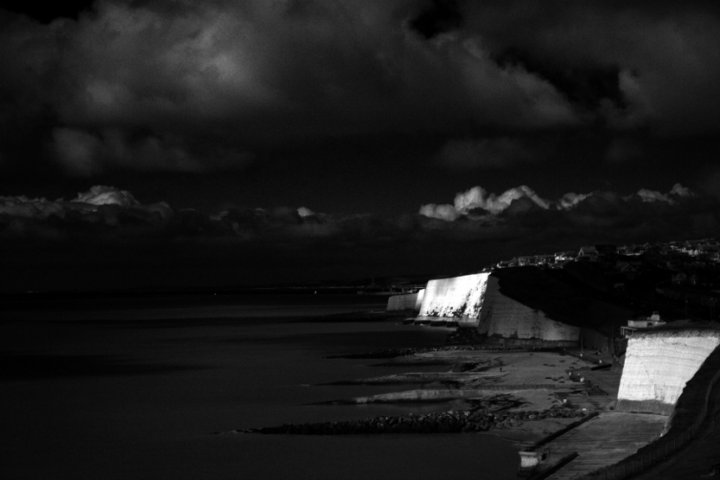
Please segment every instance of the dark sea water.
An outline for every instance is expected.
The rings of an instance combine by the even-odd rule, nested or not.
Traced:
[[[275,295],[58,298],[36,302],[6,302],[0,313],[0,478],[5,479],[428,479],[515,479],[518,454],[509,442],[487,434],[315,436],[216,434],[244,428],[426,411],[444,406],[395,405],[383,406],[312,405],[318,402],[404,388],[388,387],[317,385],[322,383],[395,373],[408,368],[377,366],[378,360],[331,359],[326,356],[389,348],[440,344],[446,332],[406,325],[378,316],[370,319],[332,314],[383,307],[384,297]]]

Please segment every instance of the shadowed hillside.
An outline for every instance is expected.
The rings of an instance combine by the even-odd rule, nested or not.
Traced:
[[[534,309],[543,311],[550,318],[576,326],[593,328],[597,330],[604,330],[622,325],[634,315],[632,309],[610,298],[609,294],[580,281],[576,275],[572,275],[565,270],[542,269],[534,267],[520,267],[496,270],[493,274],[499,279],[501,293]]]

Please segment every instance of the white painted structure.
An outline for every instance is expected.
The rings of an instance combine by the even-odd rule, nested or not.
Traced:
[[[524,451],[522,450],[518,452],[521,460],[520,468],[526,470],[536,468],[540,464],[541,460],[541,455],[538,451],[530,450]]]
[[[621,335],[624,337],[628,337],[632,335],[637,330],[657,327],[667,324],[661,318],[658,312],[653,312],[653,314],[647,318],[641,319],[628,320],[627,326],[621,326]]]

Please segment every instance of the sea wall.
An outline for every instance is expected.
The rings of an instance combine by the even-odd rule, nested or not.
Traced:
[[[490,273],[479,273],[470,275],[448,278],[430,280],[427,284],[418,317],[418,321],[429,321],[450,324],[461,323],[476,323],[481,313],[488,280]]]
[[[409,311],[413,310],[417,311],[420,310],[425,292],[425,288],[415,293],[394,295],[389,297],[386,309],[388,311]]]
[[[675,330],[659,329],[646,332],[636,332],[629,338],[624,366],[619,388],[617,409],[623,411],[671,414],[686,384],[695,374],[706,359],[720,344],[720,331],[712,329],[695,329]]]

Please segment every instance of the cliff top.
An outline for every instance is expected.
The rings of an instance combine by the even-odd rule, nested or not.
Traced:
[[[638,330],[633,333],[632,337],[671,336],[705,336],[709,333],[720,336],[720,324],[708,321],[702,322],[698,322],[687,320],[678,320],[680,321],[671,322],[664,325],[647,329]]]

